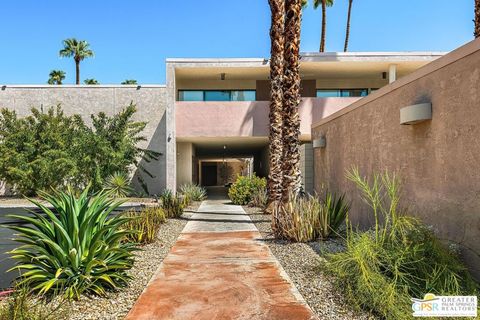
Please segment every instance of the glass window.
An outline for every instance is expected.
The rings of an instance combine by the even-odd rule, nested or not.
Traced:
[[[204,99],[204,92],[202,91],[193,91],[187,90],[189,91],[184,90],[180,90],[178,96],[178,100],[181,101],[203,101]]]
[[[231,91],[231,100],[234,101],[255,101],[256,99],[256,91],[254,90],[238,90],[234,91]]]
[[[330,89],[318,89],[316,93],[316,97],[322,98],[331,97],[339,97],[340,95],[340,90]]]
[[[343,89],[345,90],[341,90],[341,96],[344,97],[363,97],[368,95],[368,89]]]
[[[229,91],[205,91],[205,101],[230,101],[231,99],[231,92]]]

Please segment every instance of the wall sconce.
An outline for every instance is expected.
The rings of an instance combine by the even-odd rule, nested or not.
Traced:
[[[225,73],[221,73],[221,80],[225,80],[226,76],[226,74]]]
[[[317,139],[313,140],[313,147],[314,149],[321,148],[325,148],[326,146],[326,137],[324,136],[322,136]]]
[[[423,104],[418,104],[405,107],[400,109],[400,125],[411,125],[416,124],[423,121],[432,119],[432,107],[431,103],[421,103]]]

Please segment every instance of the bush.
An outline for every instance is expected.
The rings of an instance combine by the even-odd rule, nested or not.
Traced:
[[[249,206],[251,206],[256,207],[264,209],[267,205],[268,199],[267,187],[259,187],[258,189],[254,190],[254,191],[251,196],[251,201],[250,199]]]
[[[276,237],[297,242],[308,242],[316,240],[319,238],[325,239],[329,237],[333,234],[337,234],[338,230],[344,222],[349,209],[349,204],[346,203],[344,196],[338,197],[328,192],[327,193],[324,201],[322,201],[316,196],[297,197],[290,200],[275,207],[273,213],[272,227]]]
[[[146,140],[141,134],[146,124],[145,122],[136,122],[131,119],[136,111],[135,105],[131,104],[115,116],[109,117],[102,113],[92,116],[92,128],[86,125],[80,115],[66,116],[59,106],[49,108],[46,112],[33,108],[32,115],[22,118],[18,118],[16,113],[7,109],[0,109],[0,180],[5,182],[16,192],[27,195],[35,195],[38,191],[52,188],[65,189],[67,185],[74,185],[81,189],[85,188],[88,184],[92,183],[92,190],[97,191],[101,189],[107,177],[117,172],[128,172],[132,166],[138,166],[140,170],[149,176],[153,176],[140,164],[140,160],[148,162],[159,157],[159,153],[149,150],[138,148],[137,143]],[[139,183],[145,188],[144,178],[138,174]]]
[[[88,188],[77,198],[72,191],[64,192],[54,191],[50,194],[41,192],[41,198],[52,206],[53,210],[36,200],[29,200],[41,210],[41,214],[32,212],[34,217],[29,216],[11,215],[11,217],[32,225],[33,226],[7,226],[18,233],[18,242],[25,244],[10,252],[18,264],[10,270],[18,270],[23,272],[19,279],[19,285],[25,285],[40,294],[55,293],[63,293],[65,297],[77,299],[83,292],[104,295],[108,289],[113,289],[125,285],[130,278],[125,272],[133,266],[133,245],[121,241],[132,231],[122,230],[122,226],[130,219],[120,216],[108,217],[122,203],[109,199],[108,193],[102,192],[92,197],[88,196]]]
[[[207,193],[206,189],[196,184],[188,183],[189,184],[185,184],[180,187],[180,194],[184,197],[185,205],[189,205],[192,201],[202,201],[206,199],[207,197]]]
[[[357,169],[354,169],[346,176],[354,182],[362,192],[364,201],[369,204],[375,223],[374,228],[367,232],[354,231],[350,226],[347,230],[346,251],[328,255],[327,267],[337,276],[339,284],[344,289],[348,299],[357,306],[368,310],[386,319],[411,319],[411,297],[423,298],[426,293],[441,295],[478,295],[478,287],[456,255],[441,243],[429,228],[425,227],[419,220],[399,213],[400,189],[398,176],[386,173],[382,175],[375,174],[371,182],[360,176]]]
[[[24,288],[16,288],[16,291],[3,301],[0,301],[0,320],[54,320],[67,318],[67,315],[65,311],[60,311],[61,304],[53,306],[51,302],[50,306],[45,305],[43,301],[28,295],[28,289]]]
[[[262,188],[266,188],[266,179],[258,177],[255,174],[251,176],[238,176],[236,181],[232,185],[229,189],[228,194],[230,199],[234,204],[239,205],[246,205],[250,202],[255,191]]]
[[[175,195],[173,193],[171,190],[166,189],[160,196],[161,206],[163,210],[164,210],[167,217],[168,218],[176,218],[180,217],[183,213],[183,211],[185,204],[182,198]]]
[[[125,213],[124,216],[131,219],[123,226],[124,229],[132,231],[132,233],[126,235],[126,240],[132,242],[140,244],[145,244],[155,242],[157,238],[160,226],[160,225],[166,221],[166,216],[164,210],[159,207],[151,207],[138,211],[132,210]]]
[[[130,186],[130,179],[126,173],[116,172],[108,177],[107,177],[106,181],[104,185],[104,189],[112,195],[119,198],[123,198],[127,197],[133,193],[133,189]]]

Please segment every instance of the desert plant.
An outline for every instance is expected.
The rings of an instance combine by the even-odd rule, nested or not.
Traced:
[[[28,288],[19,286],[17,286],[14,292],[3,301],[0,304],[0,320],[54,320],[67,318],[67,313],[65,309],[61,309],[62,301],[56,302],[52,302],[48,305],[42,300],[37,297],[29,295]]]
[[[264,209],[267,205],[268,199],[267,187],[259,187],[258,189],[254,190],[254,191],[251,196],[251,199],[249,203],[250,206],[256,207]]]
[[[345,195],[338,196],[330,192],[326,192],[326,195],[321,207],[321,212],[319,217],[320,221],[320,226],[319,233],[321,238],[325,239],[333,234],[337,234],[338,231],[342,225],[344,223],[351,205],[345,200]]]
[[[230,199],[234,204],[241,205],[247,205],[251,200],[253,193],[260,188],[266,188],[266,182],[265,178],[260,178],[254,174],[251,176],[237,176],[237,180],[232,185],[229,189],[228,194]]]
[[[160,196],[161,207],[162,207],[166,214],[167,218],[176,218],[180,217],[183,213],[184,205],[185,205],[183,200],[181,197],[174,195],[172,191],[168,189],[165,189],[163,193]]]
[[[86,188],[77,198],[72,191],[65,192],[55,191],[48,193],[41,193],[41,199],[47,202],[53,209],[39,201],[30,199],[41,211],[41,213],[31,212],[32,216],[11,215],[10,217],[23,221],[32,226],[7,226],[18,233],[18,238],[14,240],[24,244],[10,252],[13,259],[17,260],[17,265],[10,270],[23,271],[19,279],[19,284],[28,286],[32,291],[40,294],[57,293],[62,292],[67,299],[77,299],[83,292],[104,295],[108,289],[113,289],[125,285],[130,278],[125,272],[133,266],[133,244],[121,242],[132,231],[122,230],[122,226],[130,219],[120,216],[108,217],[122,203],[111,200],[108,193],[102,192],[92,196],[88,195],[90,189]]]
[[[133,193],[133,189],[130,186],[130,180],[127,173],[121,172],[115,172],[107,178],[104,187],[104,189],[114,196],[120,198],[124,198],[128,196]]]
[[[362,191],[362,198],[370,207],[375,223],[374,228],[366,232],[355,231],[351,226],[347,228],[346,251],[327,256],[327,266],[336,276],[347,297],[354,305],[368,310],[386,319],[411,319],[411,297],[422,297],[427,293],[442,295],[478,295],[477,285],[460,261],[459,257],[440,242],[435,236],[432,230],[423,225],[418,219],[402,214],[399,208],[400,198],[400,184],[398,176],[394,174],[375,174],[371,180],[360,176],[358,169],[354,168],[346,175]]]
[[[134,243],[145,244],[155,242],[159,231],[160,225],[165,222],[166,218],[165,211],[159,207],[149,207],[151,208],[146,208],[140,211],[132,210],[128,211],[123,215],[126,217],[131,218],[123,227],[124,229],[133,231],[126,235],[126,240]]]
[[[189,183],[182,185],[180,188],[180,193],[184,198],[186,206],[187,205],[188,205],[193,201],[201,201],[205,200],[207,196],[207,192],[206,189],[196,184],[190,183]]]
[[[322,211],[322,205],[317,197],[310,196],[306,197],[299,197],[291,198],[287,201],[275,207],[272,218],[272,224],[276,224],[276,229],[280,232],[275,236],[288,240],[298,242],[309,242],[317,239],[320,234],[320,215]]]

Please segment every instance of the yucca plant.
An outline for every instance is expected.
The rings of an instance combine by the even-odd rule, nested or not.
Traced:
[[[256,207],[264,209],[266,206],[268,201],[268,197],[267,188],[265,187],[260,187],[254,191],[251,196],[251,201],[250,199],[249,206],[251,206]]]
[[[160,196],[161,206],[164,210],[168,218],[176,218],[180,217],[183,213],[183,210],[185,205],[184,200],[180,197],[174,195],[172,191],[168,189],[165,189],[163,193]]]
[[[125,229],[133,231],[132,233],[127,235],[125,239],[132,242],[141,244],[145,244],[154,242],[157,238],[159,230],[161,224],[165,222],[166,218],[165,212],[162,208],[158,207],[151,207],[138,211],[132,210],[125,213],[124,216],[131,218],[133,218],[124,225]]]
[[[333,234],[337,234],[338,231],[342,225],[344,223],[351,205],[345,200],[345,195],[338,196],[328,191],[322,204],[321,212],[319,216],[320,221],[320,225],[319,234],[322,239],[326,239]]]
[[[180,193],[184,198],[185,205],[189,205],[192,201],[202,201],[206,199],[207,197],[207,193],[206,189],[196,184],[190,183],[189,183],[182,185],[179,189]]]
[[[123,198],[127,197],[133,193],[133,190],[130,185],[130,180],[127,174],[123,172],[116,172],[109,176],[106,180],[104,185],[104,189],[109,192],[114,196],[119,198]]]
[[[41,213],[31,212],[32,216],[9,215],[10,217],[25,222],[29,226],[7,226],[18,233],[15,240],[23,245],[11,251],[12,258],[16,260],[18,264],[10,270],[18,270],[23,272],[18,280],[20,285],[27,285],[32,291],[42,295],[50,293],[63,293],[67,299],[78,299],[82,293],[93,293],[99,295],[105,295],[106,291],[126,285],[130,277],[125,272],[133,266],[133,244],[121,241],[132,232],[121,229],[130,218],[119,216],[110,217],[111,213],[123,203],[111,199],[109,193],[103,191],[90,197],[87,187],[77,198],[72,191],[62,192],[54,190],[50,193],[41,193],[41,199],[47,202],[51,208],[40,201],[28,199],[40,209]]]

